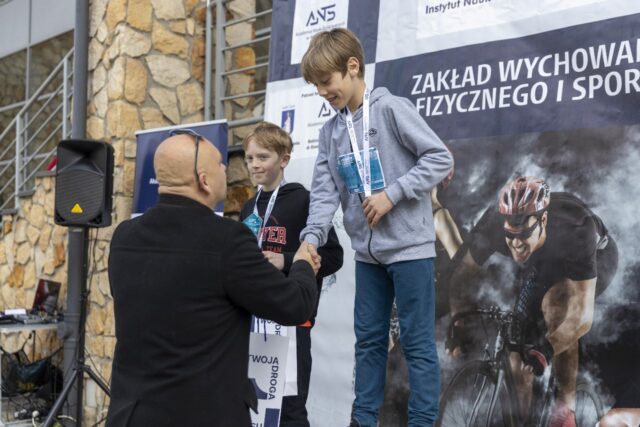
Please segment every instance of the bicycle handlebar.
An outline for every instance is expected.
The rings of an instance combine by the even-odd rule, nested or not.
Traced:
[[[463,327],[456,324],[460,321],[470,317],[483,316],[495,321],[499,324],[500,328],[510,325],[517,321],[516,317],[512,311],[508,310],[503,310],[497,306],[492,306],[488,308],[481,308],[465,311],[455,314],[452,318],[448,328],[447,335],[448,339],[455,341],[457,335],[456,330]],[[511,342],[510,336],[509,338],[507,334],[507,346],[514,351],[519,351],[521,345]]]
[[[496,306],[492,306],[486,309],[477,309],[465,311],[455,314],[452,318],[449,327],[450,330],[457,322],[466,318],[476,316],[486,316],[493,320],[494,320],[501,324],[508,324],[513,323],[514,315],[512,311],[507,311],[503,310]]]

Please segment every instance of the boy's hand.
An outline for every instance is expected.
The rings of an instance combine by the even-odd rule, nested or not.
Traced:
[[[317,274],[320,267],[321,258],[318,254],[314,246],[305,241],[303,241],[294,256],[293,261],[294,262],[298,260],[303,260],[309,263],[313,269],[315,274]]]
[[[268,261],[277,268],[282,271],[284,268],[284,258],[283,254],[270,251],[263,251],[263,254]]]
[[[393,204],[385,192],[384,191],[366,198],[362,205],[366,217],[370,227],[374,227],[382,218],[387,213],[393,208]]]
[[[311,254],[312,258],[318,262],[319,263],[321,259],[320,255],[318,254],[316,246],[306,241],[302,243],[308,245],[308,249]]]

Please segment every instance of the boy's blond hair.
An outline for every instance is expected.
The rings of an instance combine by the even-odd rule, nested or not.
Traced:
[[[243,148],[246,152],[248,144],[252,141],[268,150],[276,152],[281,158],[285,155],[290,155],[292,151],[293,145],[290,135],[285,131],[273,123],[263,121],[258,124],[256,128],[249,133],[243,140]]]
[[[360,65],[358,75],[360,79],[364,79],[364,50],[359,40],[354,33],[347,29],[343,28],[337,28],[332,30],[319,33],[314,36],[311,41],[308,49],[304,55],[301,62],[301,68],[303,77],[308,83],[317,84],[334,72],[341,72],[343,77],[347,72],[348,60],[352,57],[356,58]]]

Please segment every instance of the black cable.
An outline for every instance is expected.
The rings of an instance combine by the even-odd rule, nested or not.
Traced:
[[[110,382],[108,381],[102,376],[98,370],[97,366],[91,355],[86,347],[85,348],[85,352],[91,364],[94,369],[94,373],[105,383],[106,383]]]
[[[369,256],[377,263],[381,265],[383,264],[373,255],[371,247],[372,238],[373,232],[373,230],[370,226],[369,229],[368,250]],[[360,200],[362,206],[363,201],[362,194],[358,193],[359,200]],[[365,219],[366,221],[366,216]]]

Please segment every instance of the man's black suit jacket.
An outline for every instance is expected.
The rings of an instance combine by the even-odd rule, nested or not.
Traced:
[[[287,278],[267,261],[258,248],[255,237],[244,224],[217,216],[206,206],[185,197],[161,194],[158,204],[140,217],[121,223],[114,232],[111,244],[108,270],[114,304],[116,335],[117,340],[112,371],[112,395],[107,421],[107,427],[195,426],[238,427],[251,426],[249,408],[256,405],[255,391],[248,379],[248,351],[251,313],[289,326],[305,322],[313,311],[317,296],[315,278],[310,265],[302,260],[294,263]]]

